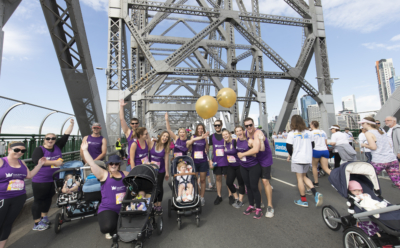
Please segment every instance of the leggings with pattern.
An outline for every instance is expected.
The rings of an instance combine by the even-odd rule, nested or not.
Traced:
[[[386,170],[387,173],[391,179],[394,184],[400,189],[400,177],[399,162],[396,160],[388,163],[377,163],[371,162],[371,163],[375,169],[376,173],[378,174],[382,172],[382,170]]]

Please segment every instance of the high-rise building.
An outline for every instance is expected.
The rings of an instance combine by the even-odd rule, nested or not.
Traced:
[[[314,104],[316,105],[310,105],[307,107],[309,122],[316,121],[319,123],[321,122],[321,113],[318,104]]]
[[[341,129],[342,130],[347,127],[352,130],[357,129],[359,129],[359,125],[358,123],[360,120],[360,115],[351,111],[343,110],[345,111],[339,111],[338,115],[336,115],[336,120]]]
[[[295,115],[301,115],[301,112],[298,106],[298,101],[296,98],[296,101],[294,105],[290,116],[289,121],[290,122],[292,116]]]
[[[308,95],[304,95],[300,100],[301,106],[301,113],[302,117],[304,120],[307,126],[309,126],[308,109],[306,108],[310,105],[314,105],[318,103],[312,98],[312,97]]]
[[[348,96],[342,97],[342,104],[343,110],[354,111],[352,112],[357,113],[357,111],[355,97],[354,95],[352,95]]]
[[[389,79],[390,84],[391,94],[393,94],[393,93],[400,85],[400,76],[394,76]]]
[[[383,106],[391,94],[390,81],[389,79],[395,76],[395,70],[393,66],[393,62],[392,59],[382,59],[378,61],[376,61],[376,71],[377,75],[379,92],[381,104]]]

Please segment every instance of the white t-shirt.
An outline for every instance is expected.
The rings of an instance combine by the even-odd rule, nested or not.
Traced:
[[[343,133],[347,135],[348,142],[353,142],[354,139],[352,134],[349,130],[349,132],[345,132]]]
[[[313,140],[315,144],[314,150],[319,151],[323,151],[328,150],[327,147],[326,143],[327,137],[326,133],[322,130],[314,130],[310,132],[313,134]]]
[[[331,137],[331,142],[335,142],[336,144],[337,145],[344,144],[348,143],[347,144],[349,143],[347,136],[348,137],[347,135],[339,131],[336,131],[338,132],[333,133]],[[337,149],[334,149],[334,152],[337,152]]]
[[[278,139],[282,139],[283,137],[280,133],[278,136]]]
[[[277,139],[279,137],[276,135],[272,135],[272,139]]]
[[[363,152],[371,152],[371,150],[365,147],[361,147],[361,144],[368,144],[366,137],[364,133],[360,133],[358,137],[360,145],[360,150],[361,148]]]
[[[283,134],[282,132],[282,137],[285,139],[287,139],[288,133],[284,132]]]
[[[288,137],[286,141],[286,143],[294,145],[293,146],[292,163],[305,164],[310,164],[312,161],[312,148],[313,136],[311,132],[307,130],[302,131],[304,132],[299,132],[296,130],[288,133]]]
[[[391,143],[391,147],[393,147],[393,141],[392,136],[393,128],[390,128],[386,134],[389,139]]]

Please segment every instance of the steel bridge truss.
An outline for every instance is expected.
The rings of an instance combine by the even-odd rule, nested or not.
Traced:
[[[247,89],[244,96],[240,95],[236,104],[229,109],[220,107],[216,119],[222,114],[228,128],[232,128],[239,123],[239,101],[243,101],[241,120],[248,117],[252,102],[259,102],[259,123],[265,130],[268,126],[265,85],[265,79],[290,79],[290,85],[275,130],[284,129],[300,89],[304,91],[318,102],[322,115],[321,127],[327,131],[328,127],[335,122],[331,82],[327,52],[326,40],[321,0],[309,0],[308,4],[302,0],[283,0],[298,13],[301,17],[290,17],[264,14],[260,13],[258,0],[251,0],[252,6],[251,12],[247,10],[242,0],[236,0],[239,11],[233,10],[232,0],[196,0],[198,6],[186,5],[187,0],[167,0],[162,2],[135,0],[109,0],[109,21],[107,87],[107,129],[112,143],[120,134],[118,112],[118,100],[122,98],[131,103],[125,111],[125,119],[135,116],[149,129],[155,131],[166,126],[162,115],[167,111],[173,112],[170,123],[175,127],[181,125],[194,126],[197,122],[205,122],[196,115],[194,103],[200,96],[214,94],[224,87],[222,81],[227,78],[229,87],[235,90],[238,95],[238,83]],[[295,68],[290,65],[261,38],[261,23],[296,26],[302,28],[304,36],[302,49]],[[304,79],[311,60],[315,54],[318,82],[318,90]],[[192,38],[168,36],[172,31],[183,24],[192,34]],[[252,57],[249,70],[236,70],[237,62]],[[264,71],[264,59],[270,59],[281,71]],[[235,32],[241,35],[250,44],[236,44],[235,39]],[[200,30],[194,28],[191,23],[201,23],[207,26]],[[131,36],[131,43],[127,44],[126,29]],[[172,21],[172,25],[165,29],[165,20]],[[186,89],[189,95],[182,95],[182,89]],[[159,35],[152,34],[161,30],[165,30]],[[206,121],[208,126],[213,119]],[[187,18],[188,14],[195,18]],[[130,62],[128,56],[128,49],[130,53]]]

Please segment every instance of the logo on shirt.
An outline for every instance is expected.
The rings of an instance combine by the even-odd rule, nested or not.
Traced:
[[[146,156],[147,156],[147,153],[143,154],[139,154],[139,158]]]
[[[305,133],[304,138],[305,139],[309,139],[310,137],[308,133]]]
[[[111,188],[112,190],[116,190],[118,188],[116,186],[112,186]]]
[[[218,147],[224,147],[224,145],[213,145],[217,148]]]
[[[13,175],[13,173],[4,173],[6,174],[6,178],[12,177]]]

